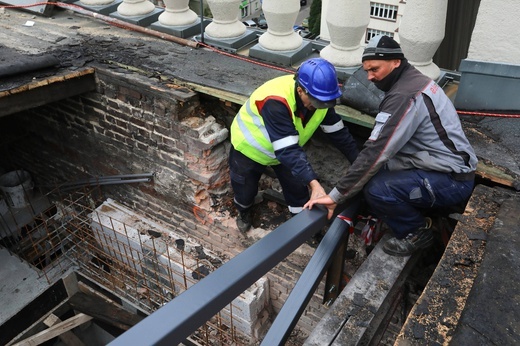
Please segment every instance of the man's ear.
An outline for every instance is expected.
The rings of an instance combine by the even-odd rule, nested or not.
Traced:
[[[395,63],[394,67],[396,68],[400,67],[402,60],[400,59],[395,59]]]

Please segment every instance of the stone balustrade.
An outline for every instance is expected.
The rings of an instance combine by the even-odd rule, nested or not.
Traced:
[[[382,4],[368,0],[322,0],[321,29],[322,37],[318,40],[303,39],[292,27],[298,25],[297,20],[302,2],[295,0],[262,0],[261,7],[268,27],[264,31],[244,25],[240,17],[244,14],[244,2],[240,0],[205,0],[213,18],[205,18],[210,23],[203,29],[210,45],[237,53],[248,54],[253,58],[295,67],[308,58],[319,55],[332,63],[339,69],[356,70],[361,64],[361,54],[368,39],[379,31],[368,28],[371,18],[380,17],[373,12],[379,8],[396,14],[387,21],[395,25],[388,32],[400,43],[404,52],[410,63],[432,79],[436,80],[442,77],[440,69],[432,60],[444,38],[448,7],[448,0],[428,0],[388,1]],[[162,13],[159,17],[158,8],[149,0],[112,0],[112,2],[120,1],[116,15],[129,19],[149,14],[158,17],[162,29],[170,27],[171,29],[189,25],[198,25],[195,30],[200,30],[198,14],[189,8],[189,0],[163,0],[165,8],[159,8]],[[508,6],[519,6],[512,0],[500,0],[501,6],[482,0],[485,11],[480,11],[477,18],[478,27],[484,27],[489,22],[486,18],[503,18],[501,25],[511,26],[514,21],[512,16],[502,10]],[[81,0],[86,6],[105,6],[111,0]],[[479,43],[470,44],[470,53],[474,56],[480,55],[475,50]],[[499,26],[487,25],[487,32],[495,32]],[[259,4],[250,0],[249,5],[258,9]],[[503,17],[512,17],[510,22]],[[509,30],[499,30],[505,32],[513,32]]]
[[[446,15],[448,0],[430,0],[418,1],[416,0],[407,2],[406,9],[399,27],[399,35],[401,47],[409,62],[426,75],[435,80],[440,76],[440,69],[431,61],[434,55],[444,38],[445,30]]]

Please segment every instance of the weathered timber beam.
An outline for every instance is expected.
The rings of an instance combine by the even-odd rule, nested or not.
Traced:
[[[141,321],[143,318],[128,311],[114,304],[110,304],[107,300],[100,297],[78,292],[69,298],[69,303],[72,308],[78,311],[89,314],[97,320],[99,320],[123,330],[127,330],[134,325]]]
[[[87,68],[82,70],[60,75],[29,83],[16,88],[0,92],[0,116],[4,116],[40,106],[63,99],[78,95],[90,91],[95,90],[96,85],[95,81],[93,68]]]
[[[60,340],[66,345],[75,346],[83,346],[84,344],[72,331],[68,330],[60,335],[59,336]],[[51,314],[44,320],[44,324],[49,327],[51,327],[63,321],[57,316],[53,314]]]
[[[511,175],[505,172],[504,169],[498,166],[493,166],[485,163],[479,160],[477,167],[477,172],[476,170],[477,175],[484,179],[489,180],[497,184],[509,187],[512,187],[518,190],[520,186],[518,179]]]
[[[41,344],[46,341],[50,340],[86,322],[90,321],[93,317],[81,313],[61,322],[56,324],[48,329],[41,332],[20,342],[13,345],[14,346],[32,346]]]

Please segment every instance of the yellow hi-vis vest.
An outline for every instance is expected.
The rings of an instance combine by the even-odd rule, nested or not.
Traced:
[[[273,99],[284,103],[297,131],[299,135],[298,144],[303,147],[312,136],[327,114],[327,109],[317,109],[304,127],[302,123],[302,119],[296,114],[295,81],[293,75],[288,75],[275,78],[265,83],[255,90],[236,115],[231,126],[231,142],[235,149],[254,161],[264,165],[276,165],[281,163],[275,157],[273,146],[265,127],[264,121],[260,113],[262,108],[267,100]]]

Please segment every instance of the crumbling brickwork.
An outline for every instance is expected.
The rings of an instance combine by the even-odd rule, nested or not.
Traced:
[[[155,81],[151,78],[119,70],[96,69],[97,91],[53,103],[33,110],[0,118],[0,130],[3,141],[1,166],[6,170],[22,168],[30,172],[38,188],[45,192],[63,183],[99,176],[152,172],[156,174],[152,183],[113,185],[102,188],[106,195],[141,213],[148,215],[167,224],[177,233],[192,238],[224,259],[231,258],[245,249],[252,242],[236,229],[232,208],[223,208],[226,199],[231,201],[227,160],[229,145],[228,128],[231,112],[225,112],[224,119],[202,112],[201,100],[198,94],[188,89]],[[270,281],[270,295],[273,311],[279,311],[314,250],[303,244],[305,249],[290,256],[267,275]],[[298,324],[304,333],[309,333],[327,309],[322,304],[322,283]]]

